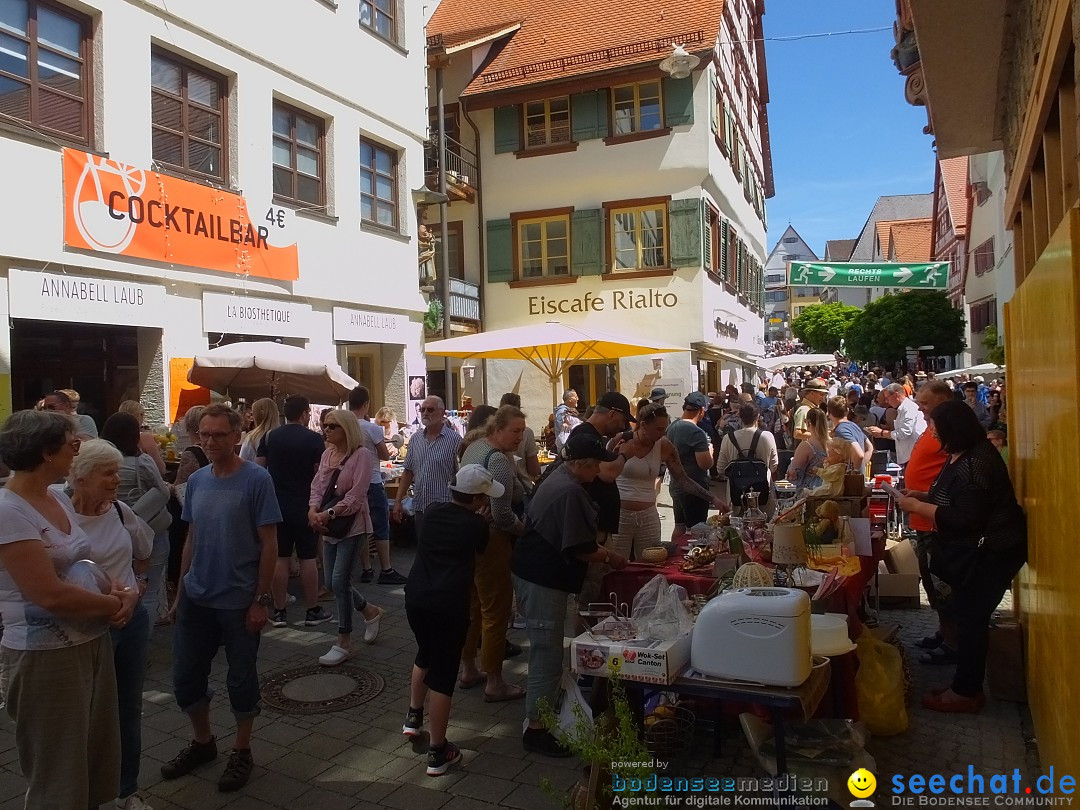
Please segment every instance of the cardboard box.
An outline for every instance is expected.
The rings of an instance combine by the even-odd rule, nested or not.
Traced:
[[[920,571],[913,543],[908,539],[903,539],[899,541],[887,541],[884,559],[888,572],[892,574],[910,574],[919,575]]]
[[[990,695],[995,699],[1026,703],[1027,697],[1024,657],[1024,637],[1022,624],[1009,620],[1001,620],[991,626],[988,637],[987,670]]]
[[[595,627],[592,634],[584,633],[573,639],[571,647],[571,668],[576,674],[609,677],[609,668],[618,672],[618,677],[624,680],[664,685],[672,684],[689,666],[692,634],[688,633],[673,640],[652,642],[633,640],[629,642],[612,641],[603,635],[604,627],[612,620],[606,619]]]
[[[879,593],[882,604],[892,607],[909,608],[919,608],[921,603],[919,574],[897,573],[882,572],[883,562],[879,567],[878,575],[870,579],[870,594],[871,600],[877,598]]]

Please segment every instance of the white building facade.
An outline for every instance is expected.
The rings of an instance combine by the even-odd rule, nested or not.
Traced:
[[[687,347],[683,352],[570,365],[561,387],[577,389],[584,408],[608,390],[619,390],[632,400],[662,385],[676,409],[688,391],[714,389],[751,376],[763,345],[764,302],[765,198],[773,193],[767,134],[764,51],[760,46],[761,8],[752,4],[703,4],[667,26],[698,33],[670,36],[663,23],[647,22],[649,41],[632,27],[646,22],[623,20],[613,2],[561,9],[528,1],[466,16],[464,0],[442,0],[428,27],[433,89],[441,69],[447,104],[452,104],[464,145],[476,153],[479,181],[475,199],[451,203],[447,219],[461,232],[465,278],[482,285],[484,331],[556,320]],[[465,381],[464,394],[496,403],[502,392],[519,392],[531,422],[538,425],[551,408],[551,384],[540,372],[519,361],[487,361],[481,370],[487,387]],[[686,79],[662,72],[658,64],[676,42],[701,59]],[[574,32],[592,26],[591,14],[609,20],[584,49]],[[470,28],[491,33],[470,42]],[[443,360],[429,357],[429,369],[437,369]]]
[[[808,297],[807,288],[788,287],[788,263],[796,261],[816,261],[818,257],[790,224],[770,251],[765,264],[765,340],[770,341],[792,340],[791,322],[799,313],[793,311],[793,301]]]
[[[29,407],[53,388],[76,388],[90,412],[103,418],[127,398],[141,399],[154,425],[177,418],[190,359],[215,345],[243,340],[277,340],[305,347],[340,364],[372,390],[373,402],[405,410],[407,373],[423,373],[421,315],[426,305],[419,291],[415,210],[409,190],[423,186],[423,19],[403,2],[345,4],[267,0],[254,19],[248,4],[214,2],[10,0],[0,25],[0,156],[7,170],[0,205],[0,303],[12,325],[0,338],[0,411]],[[312,59],[315,42],[331,59]]]

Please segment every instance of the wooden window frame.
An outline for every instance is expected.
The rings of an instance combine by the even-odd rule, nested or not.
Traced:
[[[670,269],[671,264],[670,245],[670,227],[668,207],[669,197],[609,202],[603,204],[607,226],[607,239],[609,263],[607,270],[609,274],[622,276]],[[647,210],[659,210],[662,214],[664,263],[655,267],[642,265],[642,247],[640,237],[640,217],[635,217],[635,231],[638,265],[633,268],[618,268],[615,244],[615,218],[618,214],[632,212],[638,214]]]
[[[290,151],[290,166],[286,167],[273,161],[272,156],[272,167],[286,169],[292,174],[291,194],[287,195],[275,191],[273,197],[275,201],[321,209],[326,207],[325,135],[326,131],[325,121],[322,117],[275,99],[271,109],[282,109],[292,116],[289,135]],[[297,144],[295,116],[300,116],[318,123],[319,133],[317,141],[318,174],[318,199],[314,202],[300,198],[298,194],[298,177],[300,173],[297,166]],[[271,138],[284,138],[274,132],[272,126],[271,131]]]
[[[181,95],[178,97],[171,93],[151,85],[151,98],[156,94],[181,102],[182,130],[179,131],[155,122],[151,111],[151,134],[157,130],[180,136],[184,166],[155,158],[154,162],[159,163],[174,172],[216,182],[224,185],[228,183],[229,122],[228,118],[229,84],[225,76],[162,48],[153,47],[151,56],[174,64],[181,69]],[[219,92],[218,109],[214,111],[220,118],[221,141],[216,144],[204,138],[190,135],[189,118],[192,103],[202,109],[211,109],[205,105],[190,101],[188,94],[188,79],[190,71],[195,71],[217,83]],[[218,148],[220,155],[220,174],[213,174],[187,166],[190,141]],[[153,150],[153,138],[150,144]]]
[[[992,236],[980,244],[974,249],[972,256],[972,263],[974,270],[976,276],[981,276],[993,270],[995,266],[994,237]]]
[[[395,231],[399,230],[401,222],[399,162],[401,158],[399,150],[384,143],[367,138],[361,137],[358,146],[361,150],[366,145],[377,151],[381,151],[391,155],[392,161],[391,171],[388,175],[377,171],[374,164],[369,170],[361,161],[359,169],[360,173],[371,171],[376,177],[381,176],[390,178],[392,182],[393,194],[393,223],[389,225],[379,222],[377,218],[378,202],[383,201],[374,194],[368,195],[361,190],[360,195],[361,210],[360,221],[365,225]],[[366,219],[363,215],[363,199],[369,196],[372,200],[372,209],[376,219]]]
[[[663,83],[661,79],[655,78],[614,85],[610,88],[609,97],[610,124],[609,129],[610,136],[614,138],[621,138],[665,130],[665,108],[663,95]],[[634,94],[634,116],[632,122],[634,128],[627,132],[616,132],[616,124],[616,91],[627,87],[633,88]],[[657,91],[658,113],[658,126],[647,130],[641,128],[641,107],[642,97],[640,92],[642,84],[656,84]]]
[[[512,252],[515,281],[536,283],[549,282],[559,282],[573,277],[572,248],[572,219],[573,207],[560,208],[513,213],[510,215]],[[521,226],[529,224],[545,223],[562,220],[566,225],[567,255],[567,272],[563,274],[553,274],[548,272],[547,240],[546,223],[543,228],[542,249],[542,271],[540,275],[525,276],[523,272],[523,263],[521,253],[522,243],[520,235]]]
[[[24,119],[12,115],[13,120],[19,120],[42,132],[76,143],[89,146],[92,142],[94,127],[93,22],[92,18],[74,9],[42,0],[28,0],[27,33],[23,35],[4,29],[4,34],[27,44],[27,77],[0,71],[0,77],[19,83],[29,88],[29,119]],[[38,11],[41,7],[77,23],[80,27],[79,55],[75,58],[68,52],[44,46],[45,51],[79,63],[81,68],[81,97],[56,89],[42,85],[38,75],[39,50],[38,33]],[[80,102],[82,106],[80,124],[84,132],[82,136],[41,124],[40,106],[43,92],[46,98],[49,94]]]
[[[360,7],[360,13],[362,14],[363,6],[368,5],[371,11],[371,24],[365,24],[361,15],[358,19],[360,25],[382,39],[393,44],[398,44],[397,35],[397,14],[396,0],[389,0],[390,12],[377,8],[377,0],[361,0]],[[381,33],[377,27],[377,21],[380,14],[390,19],[390,31],[388,36]]]
[[[465,281],[464,271],[465,267],[464,256],[464,229],[462,220],[447,221],[447,234],[448,242],[456,237],[458,241],[459,248],[456,262],[451,262],[449,269],[450,277]],[[436,255],[432,258],[435,262],[436,273],[442,273],[441,254],[441,241],[436,243]],[[427,223],[428,229],[438,241],[441,237],[441,222]]]
[[[571,147],[574,143],[571,104],[571,96],[567,94],[523,102],[520,112],[521,138],[522,152],[532,152],[538,150],[557,150]],[[551,102],[559,99],[566,99],[566,140],[555,142],[551,141]],[[544,144],[529,145],[529,104],[544,104]]]

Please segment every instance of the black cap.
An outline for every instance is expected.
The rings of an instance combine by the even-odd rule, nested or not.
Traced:
[[[586,432],[579,432],[569,437],[563,448],[563,455],[566,460],[582,460],[593,459],[603,462],[615,461],[619,454],[607,450],[604,444],[596,437]]]
[[[683,407],[684,411],[693,411],[708,408],[709,402],[705,395],[699,392],[691,392],[684,400]]]
[[[629,401],[625,396],[617,392],[607,392],[600,397],[596,404],[598,407],[602,407],[623,413],[629,422],[638,422],[632,415]]]

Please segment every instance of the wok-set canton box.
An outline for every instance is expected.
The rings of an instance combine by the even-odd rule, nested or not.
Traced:
[[[670,685],[689,667],[692,633],[687,633],[671,640],[661,641],[633,638],[623,641],[615,640],[604,634],[614,628],[618,620],[605,619],[594,628],[591,635],[587,632],[573,639],[571,649],[572,669],[576,674],[609,677],[609,672],[614,671],[621,680],[664,685]]]

